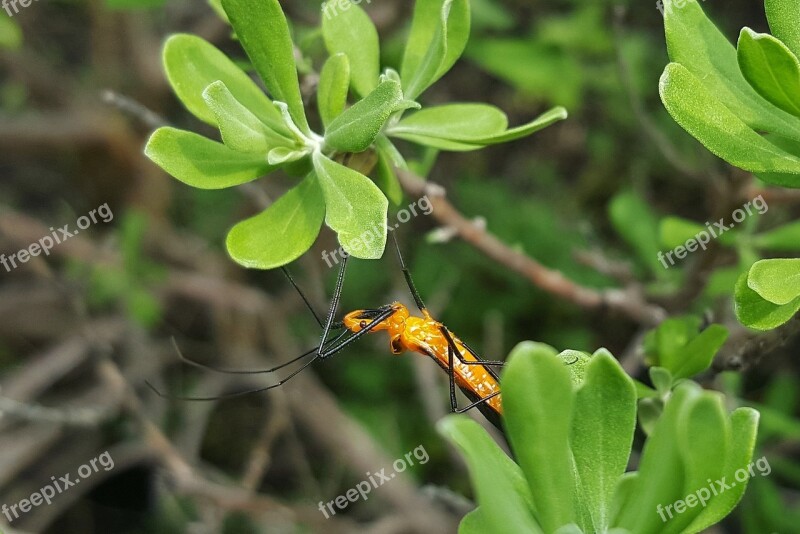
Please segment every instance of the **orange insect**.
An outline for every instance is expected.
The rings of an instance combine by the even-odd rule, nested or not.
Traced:
[[[308,356],[314,356],[277,383],[269,386],[216,397],[177,397],[184,400],[209,401],[261,392],[281,386],[316,361],[330,358],[367,333],[385,331],[389,334],[391,353],[415,352],[432,358],[449,376],[451,411],[460,413],[476,407],[499,429],[502,406],[499,379],[492,367],[502,367],[506,362],[484,360],[464,342],[450,332],[443,324],[432,317],[423,303],[416,289],[395,240],[398,256],[407,285],[422,316],[413,316],[406,306],[398,302],[372,309],[357,310],[347,314],[341,322],[333,322],[341,296],[348,257],[343,257],[329,313],[324,323],[320,318],[287,270],[283,269],[285,274],[323,330],[320,342],[318,346],[287,362],[271,369],[256,371],[243,371],[220,369],[197,363],[180,356],[183,360],[194,366],[230,374],[252,374],[271,373],[295,363]],[[472,403],[463,408],[458,408],[455,390],[457,385]],[[340,329],[345,331],[328,340],[331,331]],[[163,395],[148,383],[157,394]]]

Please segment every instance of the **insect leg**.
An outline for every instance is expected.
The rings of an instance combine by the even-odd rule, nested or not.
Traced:
[[[455,410],[455,413],[463,413],[486,402],[491,399],[499,395],[502,393],[498,391],[491,394],[463,408]]]
[[[286,267],[281,267],[282,271],[290,283],[300,296],[308,310],[309,310],[314,317],[320,328],[324,328],[324,325],[320,317],[304,293],[300,288],[291,275]]]
[[[453,348],[456,356],[460,362],[466,365],[497,366],[503,366],[507,363],[503,361],[489,361],[483,360],[470,348],[462,340],[461,343],[477,361],[469,361],[464,359],[457,347],[449,330],[445,327],[441,325],[440,329],[447,341],[449,346]]]
[[[409,271],[402,256],[396,236],[393,233],[392,236],[395,246],[397,254],[401,267],[402,272],[410,292],[416,304],[420,311],[427,310],[414,284]]]
[[[323,348],[326,343],[327,338],[333,326],[333,322],[341,297],[348,256],[344,256],[342,261],[330,307],[329,313],[325,322],[317,354],[323,358],[327,358],[324,354]]]

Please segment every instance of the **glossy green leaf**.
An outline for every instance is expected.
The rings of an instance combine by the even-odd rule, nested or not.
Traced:
[[[553,534],[585,534],[583,530],[577,525],[573,523],[565,525],[555,530]]]
[[[228,17],[223,8],[220,0],[208,0],[208,4],[219,17],[227,23],[230,24]]]
[[[370,179],[355,171],[339,164],[315,151],[313,161],[326,201],[326,222],[329,227],[337,232],[340,244],[348,254],[364,259],[376,259],[381,257],[385,247],[387,236],[387,223],[388,201],[378,187]]]
[[[748,272],[740,276],[735,288],[735,310],[738,320],[747,327],[759,330],[768,330],[773,329],[789,321],[800,309],[800,297],[785,305],[778,305],[766,300],[748,286]]]
[[[644,340],[644,346],[648,359],[648,363],[653,366],[660,366],[666,368],[674,368],[677,363],[680,351],[700,332],[701,319],[697,317],[689,315],[668,318],[647,334]]]
[[[208,86],[203,94],[203,99],[214,114],[223,140],[226,146],[241,152],[257,153],[263,155],[276,146],[290,146],[293,141],[273,131],[238,101],[222,81],[217,81]]]
[[[751,461],[755,447],[759,416],[758,412],[749,408],[739,408],[730,415],[730,425],[731,445],[728,449],[726,456],[725,467],[722,476],[727,476],[728,480],[732,480],[736,470],[747,466]],[[703,532],[709,527],[719,522],[731,512],[744,494],[746,484],[739,484],[712,497],[705,507],[685,531],[688,534]]]
[[[632,380],[622,369],[617,361],[607,352],[591,358],[587,366],[584,382],[576,392],[571,437],[571,442],[578,482],[579,494],[584,505],[588,509],[591,520],[591,528],[586,529],[590,532],[605,532],[609,525],[611,503],[619,477],[625,472],[631,449],[636,422],[636,392]]]
[[[622,511],[635,505],[636,495],[634,492],[638,489],[640,475],[634,471],[630,471],[621,476],[617,485],[612,504],[611,513],[612,518],[620,518]]]
[[[660,251],[658,240],[659,235],[658,222],[654,216],[649,205],[633,192],[623,192],[615,196],[609,205],[609,215],[615,229],[636,252],[641,260],[655,272],[662,272],[663,268],[657,259]]]
[[[685,245],[688,240],[693,239],[700,232],[706,229],[703,225],[680,217],[669,216],[662,219],[659,226],[660,241],[661,245],[667,249],[671,250],[679,246]]]
[[[342,53],[348,57],[350,65],[352,87],[357,94],[363,97],[372,92],[379,84],[380,61],[379,37],[375,26],[365,11],[358,5],[349,0],[344,3],[339,0],[331,0],[323,5],[322,31],[326,46],[331,56]]]
[[[489,519],[481,508],[479,507],[464,516],[458,527],[458,534],[493,534],[493,526]]]
[[[350,64],[347,55],[340,53],[330,57],[325,63],[321,71],[317,94],[318,108],[324,126],[326,127],[345,110],[350,84]]]
[[[743,28],[738,41],[737,56],[740,68],[745,78],[760,95],[777,107],[796,116],[800,117],[800,63],[795,55],[780,41],[768,34],[759,34],[748,28]]]
[[[728,338],[728,330],[721,325],[712,324],[693,339],[680,352],[680,359],[675,359],[671,371],[675,379],[692,377],[704,371],[710,367],[716,354]]]
[[[175,93],[187,109],[199,119],[217,127],[216,117],[203,98],[203,93],[208,86],[217,81],[222,81],[239,102],[274,130],[284,134],[288,134],[281,117],[269,99],[250,77],[214,46],[196,35],[178,34],[168,38],[163,48],[163,62],[167,77]]]
[[[188,185],[202,189],[220,189],[242,184],[248,182],[272,172],[275,168],[269,165],[263,155],[243,153],[235,151],[220,143],[211,140],[194,133],[169,127],[161,127],[152,134],[145,148],[145,155],[169,174]]]
[[[658,393],[663,396],[670,392],[674,382],[673,375],[668,368],[655,366],[649,369],[648,373],[655,388]]]
[[[455,151],[467,151],[476,150],[486,146],[510,142],[530,135],[567,117],[567,113],[564,108],[556,107],[541,115],[529,123],[484,137],[474,137],[468,141],[458,141],[437,137],[407,132],[394,133],[396,128],[392,128],[391,135],[413,142],[442,150]]]
[[[685,129],[700,141],[712,152],[732,164],[745,170],[757,173],[785,173],[796,175],[800,174],[800,159],[782,150],[758,134],[721,103],[719,95],[713,93],[696,77],[680,64],[672,63],[667,66],[661,79],[659,89],[663,103],[674,119]],[[786,185],[800,186],[800,176],[795,176],[791,184],[781,184]]]
[[[795,251],[800,249],[800,221],[796,221],[766,232],[757,235],[752,238],[753,245],[761,249],[773,251]]]
[[[400,71],[406,98],[414,99],[442,76],[447,73],[462,54],[469,38],[470,26],[470,7],[469,0],[417,0],[415,3],[414,16]]]
[[[735,48],[707,17],[696,0],[685,0],[683,7],[668,9],[665,14],[665,28],[670,61],[681,64],[707,89],[703,92],[714,96],[715,108],[724,107],[752,130],[777,133],[800,141],[800,121],[795,117],[775,107],[761,97],[745,80],[738,66]],[[694,100],[693,90],[670,92],[668,98]],[[702,111],[702,104],[697,102],[698,112]],[[699,139],[707,146],[705,139]]]
[[[325,145],[340,152],[361,152],[369,148],[376,139],[393,113],[400,110],[415,106],[415,104],[403,99],[401,87],[396,81],[385,80],[376,89],[365,98],[355,104],[332,121],[326,130],[325,137]]]
[[[312,246],[320,230],[325,214],[325,201],[316,176],[312,173],[298,185],[287,192],[260,214],[239,223],[231,229],[227,237],[226,245],[231,258],[244,267],[258,269],[271,269],[283,266],[297,259]]]
[[[594,357],[602,354],[614,358],[606,349],[600,349],[593,355],[581,351],[577,351],[568,349],[559,353],[558,356],[566,366],[570,374],[572,384],[577,387],[584,382],[585,377],[588,365]]]
[[[675,436],[685,409],[698,400],[701,394],[699,386],[690,382],[685,382],[676,388],[644,446],[634,487],[628,489],[632,498],[623,507],[618,504],[614,507],[619,515],[611,522],[615,526],[626,528],[633,532],[663,532],[664,523],[656,511],[658,506],[662,507],[684,497],[683,491],[685,480],[681,455]]]
[[[294,123],[306,134],[310,132],[306,118],[300,89],[292,39],[286,18],[278,0],[222,0],[222,4],[244,49],[274,100],[287,104]]]
[[[386,154],[382,149],[377,150],[378,159],[376,183],[386,196],[395,206],[399,206],[403,198],[403,192],[397,176],[395,173],[390,156]]]
[[[0,13],[0,48],[4,48],[14,50],[19,49],[22,44],[22,32],[18,24],[4,13]]]
[[[543,529],[548,533],[566,524],[572,523],[575,517],[575,505],[573,498],[576,486],[575,475],[569,443],[574,400],[570,378],[566,367],[551,348],[534,343],[526,342],[518,345],[512,352],[502,378],[503,402],[508,437],[529,485],[537,511],[537,517]]]
[[[500,144],[520,139],[526,137],[555,123],[567,118],[568,114],[565,108],[561,107],[554,107],[526,124],[509,129],[507,131],[474,141],[473,142],[480,145],[491,145]]]
[[[448,416],[437,424],[438,431],[456,446],[463,454],[467,462],[485,526],[489,527],[488,533],[519,532],[543,533],[531,512],[532,506],[532,498],[521,470],[498,446],[480,425],[466,417],[466,416]]]
[[[749,287],[764,299],[774,304],[781,305],[789,304],[800,296],[800,259],[766,259],[757,262],[751,267],[747,282]]]
[[[765,0],[765,7],[767,17],[772,34],[783,42],[796,56],[800,57],[800,8],[796,0]]]
[[[726,459],[731,447],[731,428],[724,408],[722,395],[712,392],[703,392],[696,402],[688,404],[681,415],[675,438],[679,446],[685,470],[685,479],[681,499],[686,505],[686,509],[669,520],[659,532],[679,534],[702,512],[703,507],[698,500],[687,497],[692,494],[708,486],[708,480],[717,480],[724,471]]]
[[[484,104],[450,104],[446,105],[425,108],[404,118],[395,126],[391,128],[389,134],[401,137],[401,134],[468,142],[485,138],[505,131],[508,124],[507,116],[498,108]]]

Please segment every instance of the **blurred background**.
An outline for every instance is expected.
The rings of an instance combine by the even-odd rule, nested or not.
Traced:
[[[269,377],[220,375],[181,364],[176,347],[192,359],[226,368],[258,369],[273,366],[316,346],[321,330],[281,272],[246,271],[227,258],[223,243],[230,226],[256,212],[257,198],[277,198],[291,181],[279,176],[227,191],[198,191],[173,180],[141,154],[149,132],[165,123],[215,136],[181,107],[167,84],[160,63],[160,46],[169,33],[197,33],[240,61],[245,57],[225,22],[202,0],[41,0],[0,21],[0,249],[7,257],[68,225],[76,235],[16,268],[0,267],[0,504],[12,505],[107,451],[114,462],[25,514],[0,516],[0,532],[66,533],[454,532],[472,497],[465,466],[435,431],[435,423],[448,412],[447,378],[434,363],[416,355],[391,356],[386,336],[370,336],[272,392],[216,402],[190,403],[158,398],[144,380],[169,393],[215,396],[270,384]],[[447,199],[460,213],[511,246],[587,289],[627,288],[672,315],[694,313],[732,327],[732,337],[702,385],[728,393],[731,405],[754,405],[763,412],[757,456],[767,455],[773,473],[753,479],[741,505],[714,533],[800,533],[800,423],[797,419],[797,339],[759,341],[735,325],[730,298],[737,260],[728,250],[712,249],[667,272],[656,261],[648,232],[667,214],[702,222],[726,215],[756,194],[748,176],[713,157],[670,119],[658,99],[657,82],[667,60],[661,15],[651,0],[473,0],[473,34],[464,59],[424,97],[427,104],[481,100],[501,107],[517,125],[558,104],[567,107],[570,117],[528,139],[463,155],[406,151],[416,171],[447,189]],[[421,294],[438,319],[489,359],[502,359],[518,341],[537,340],[563,350],[609,348],[639,380],[646,376],[640,343],[652,323],[612,307],[586,308],[543,290],[457,237],[433,214],[414,218],[395,232]],[[394,256],[377,261],[350,261],[341,310],[376,307],[396,299],[411,303]],[[299,47],[302,83],[312,87],[324,56],[318,2],[283,2]],[[336,274],[320,255],[337,247],[334,234],[326,229],[312,250],[289,268],[318,311],[326,312]],[[381,31],[384,65],[399,65],[413,5],[399,0],[362,2]],[[329,519],[317,508],[421,445],[429,457]],[[767,31],[761,2],[711,0],[702,5],[731,40],[743,25]],[[798,217],[798,196],[765,196],[771,210],[753,223],[768,228]],[[608,214],[614,201],[626,206],[623,223]],[[104,216],[83,227],[92,209]],[[418,199],[408,193],[401,208]]]

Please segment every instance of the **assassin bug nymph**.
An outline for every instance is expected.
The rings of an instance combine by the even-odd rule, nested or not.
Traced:
[[[341,263],[328,315],[323,321],[285,267],[283,271],[323,330],[319,345],[292,360],[270,369],[255,371],[243,371],[220,369],[195,362],[178,353],[183,361],[196,367],[231,374],[259,374],[275,372],[311,356],[309,360],[273,385],[215,397],[176,397],[182,400],[209,401],[234,397],[266,391],[279,387],[317,361],[330,358],[366,334],[372,332],[385,331],[389,334],[391,353],[415,352],[432,358],[449,376],[449,384],[451,411],[461,413],[476,407],[499,429],[502,410],[499,379],[493,368],[502,367],[506,362],[482,360],[478,354],[440,322],[433,318],[425,306],[414,284],[395,238],[394,243],[405,281],[421,316],[413,315],[405,305],[395,302],[377,308],[357,310],[346,314],[341,322],[334,322],[341,296],[348,258],[344,257]],[[458,408],[455,387],[460,389],[471,402],[466,407]],[[160,396],[167,397],[155,389],[148,381],[149,386]],[[331,333],[337,330],[344,330],[330,339]]]

